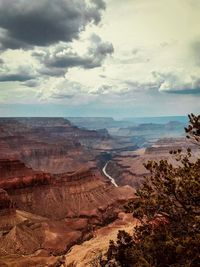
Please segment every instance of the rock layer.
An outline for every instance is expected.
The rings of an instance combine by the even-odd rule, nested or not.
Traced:
[[[48,260],[52,252],[57,260],[59,255],[65,254],[71,246],[91,238],[95,229],[108,224],[116,219],[122,207],[126,200],[134,198],[133,190],[129,187],[115,188],[109,181],[105,181],[96,168],[79,170],[80,171],[70,174],[65,174],[55,175],[44,173],[36,173],[29,168],[27,169],[33,173],[28,176],[9,177],[1,181],[1,186],[0,197],[1,208],[0,213],[0,256],[5,259],[4,263],[7,263],[8,256],[12,254],[16,256],[25,255],[29,259],[31,254],[36,254],[41,252],[43,256],[46,255],[46,263]],[[19,257],[19,261],[23,260]],[[21,164],[22,168],[25,165]]]

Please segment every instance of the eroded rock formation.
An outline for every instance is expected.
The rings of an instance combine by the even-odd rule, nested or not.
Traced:
[[[21,261],[20,255],[25,255],[29,258],[32,254],[37,255],[38,253],[46,257],[47,262],[52,252],[57,259],[59,255],[65,254],[71,246],[89,239],[93,236],[94,230],[108,224],[116,219],[126,200],[134,198],[133,190],[129,187],[115,188],[109,181],[105,181],[96,168],[92,169],[82,170],[72,174],[68,174],[54,175],[42,173],[34,173],[30,176],[10,178],[3,180],[0,185],[3,188],[0,192],[1,208],[5,212],[0,212],[0,248],[0,256],[5,259],[5,264],[8,255],[15,255]]]
[[[102,142],[108,143],[110,136],[104,131],[92,131],[81,129],[71,125],[69,121],[58,118],[22,119],[0,119],[0,214],[0,266],[60,266],[63,261],[61,255],[65,255],[72,246],[92,238],[96,230],[116,220],[126,200],[134,198],[134,190],[128,186],[115,188],[110,181],[103,176],[97,168],[96,158],[99,152],[93,151],[92,147],[102,146]]]

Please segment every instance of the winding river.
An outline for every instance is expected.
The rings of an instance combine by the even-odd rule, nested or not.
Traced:
[[[109,160],[105,165],[102,170],[104,175],[108,178],[115,187],[119,187],[118,186],[115,181],[115,179],[110,176],[106,171],[106,168],[109,162]]]

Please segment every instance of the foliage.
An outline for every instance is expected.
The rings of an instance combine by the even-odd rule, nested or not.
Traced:
[[[189,124],[187,128],[185,128],[186,133],[188,133],[187,138],[191,139],[193,142],[199,145],[200,145],[200,115],[196,116],[193,113],[188,116],[189,118]]]
[[[140,225],[134,229],[133,235],[130,235],[124,231],[119,231],[116,243],[110,240],[110,245],[104,259],[101,260],[101,266],[114,267],[170,267],[195,267],[200,266],[200,158],[196,162],[192,162],[190,148],[185,154],[181,150],[175,151],[171,151],[177,161],[176,167],[164,160],[158,162],[150,161],[144,166],[150,171],[150,176],[146,177],[145,181],[141,188],[137,191],[137,198],[134,202],[129,202],[126,207],[126,212],[133,213],[133,216],[140,220]],[[200,144],[200,116],[196,117],[192,113],[189,117],[190,123],[186,131],[191,139]]]

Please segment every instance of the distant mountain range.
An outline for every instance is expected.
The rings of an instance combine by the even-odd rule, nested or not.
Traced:
[[[147,117],[125,118],[122,120],[126,121],[130,122],[130,121],[136,124],[148,123],[165,124],[170,122],[173,121],[179,122],[187,124],[188,122],[188,117],[186,116],[164,116],[162,117]]]
[[[88,129],[93,130],[106,129],[111,136],[118,136],[122,137],[131,138],[129,141],[135,142],[137,138],[148,140],[153,138],[174,137],[185,136],[184,128],[188,123],[188,118],[185,116],[167,116],[165,117],[158,117],[130,118],[126,118],[121,120],[117,120],[110,117],[72,117],[66,118],[69,120],[75,125],[79,127]]]
[[[187,116],[166,116],[164,117],[140,117],[126,118],[118,120],[114,119],[111,117],[68,117],[67,119],[77,126],[86,128],[90,129],[115,128],[125,128],[135,126],[142,124],[152,124],[150,123],[157,124],[166,124],[172,122],[176,122],[181,123],[187,126],[188,120]]]

